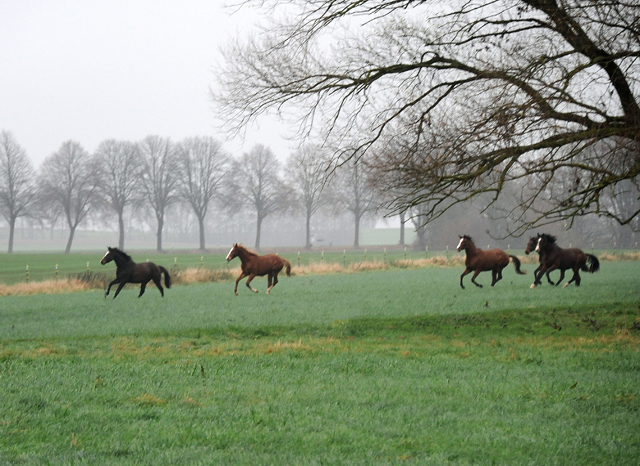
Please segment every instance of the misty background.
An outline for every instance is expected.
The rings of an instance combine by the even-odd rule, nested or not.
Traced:
[[[235,241],[257,248],[360,248],[376,245],[395,245],[434,250],[456,247],[457,235],[470,234],[480,246],[525,248],[527,237],[506,238],[508,230],[499,216],[500,204],[487,211],[473,203],[457,206],[435,221],[424,227],[419,206],[400,217],[385,218],[383,194],[373,167],[345,164],[326,178],[331,153],[307,140],[303,146],[277,118],[261,117],[242,134],[232,138],[218,117],[210,96],[225,44],[233,38],[260,34],[261,12],[247,7],[231,8],[218,1],[91,1],[30,2],[4,1],[0,8],[0,90],[0,116],[3,202],[0,235],[4,251],[87,250],[119,245],[127,249],[227,249]],[[637,233],[606,218],[588,217],[577,219],[570,229],[563,221],[536,230],[558,235],[561,244],[588,247],[637,247]]]

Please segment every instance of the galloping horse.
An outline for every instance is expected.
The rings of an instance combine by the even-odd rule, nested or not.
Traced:
[[[144,294],[147,283],[152,280],[164,298],[164,291],[161,282],[161,273],[165,274],[165,286],[170,289],[171,281],[170,276],[167,270],[163,267],[151,262],[141,263],[135,263],[129,255],[117,248],[108,247],[107,252],[101,260],[101,264],[104,265],[113,260],[117,265],[116,278],[108,286],[105,297],[109,295],[110,289],[113,284],[120,283],[114,295],[114,300],[126,283],[141,283],[139,298]]]
[[[234,292],[238,296],[238,284],[241,279],[247,276],[249,277],[246,282],[246,286],[255,293],[259,291],[250,286],[251,281],[257,276],[261,276],[268,275],[268,288],[265,294],[269,294],[271,290],[278,282],[278,274],[286,265],[286,274],[290,277],[291,269],[291,265],[289,261],[275,254],[269,254],[260,256],[237,243],[233,245],[226,258],[227,262],[231,261],[234,257],[239,257],[241,261],[241,274],[236,280]]]
[[[477,287],[483,287],[474,280],[481,271],[492,271],[492,288],[502,277],[502,270],[509,264],[510,260],[514,262],[517,274],[526,274],[520,270],[520,260],[515,256],[509,255],[500,249],[484,250],[477,248],[469,235],[460,236],[460,241],[457,247],[457,251],[466,250],[465,270],[460,277],[460,285],[464,290],[463,277],[473,271],[475,272],[471,280]]]
[[[535,250],[539,252],[543,262],[539,277],[544,273],[548,273],[559,268],[561,274],[559,279],[555,284],[557,287],[564,278],[565,274],[565,270],[572,269],[574,273],[572,278],[564,285],[565,287],[575,281],[576,286],[580,286],[581,278],[578,271],[594,273],[599,270],[599,261],[595,255],[588,254],[577,248],[573,248],[563,249],[556,244],[556,238],[548,234],[542,234],[538,236],[538,242]],[[535,280],[534,283],[530,288],[535,288]],[[543,259],[543,252],[545,255]]]
[[[539,257],[539,265],[534,272],[534,283],[530,286],[533,288],[538,285],[542,285],[541,279],[544,272],[538,276],[538,272],[542,271],[544,261],[546,257],[546,252],[542,251],[538,251]],[[531,237],[528,242],[524,252],[527,256],[533,251],[535,251],[537,246],[540,235],[539,234],[535,237]],[[550,271],[547,271],[546,274],[548,282],[552,285],[555,283],[551,280],[549,275]]]

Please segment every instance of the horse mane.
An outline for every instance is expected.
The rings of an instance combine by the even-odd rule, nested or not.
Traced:
[[[126,253],[118,248],[116,247],[114,248],[110,248],[110,250],[124,258],[125,260],[132,261],[132,260],[131,256]]]
[[[246,252],[247,254],[258,257],[258,254],[252,251],[245,247],[241,244],[237,243],[236,246],[237,248],[242,250]]]
[[[467,240],[473,242],[472,238],[468,235],[463,235],[462,238]]]
[[[556,242],[556,237],[548,234],[547,234],[544,233],[539,236],[542,237],[551,244],[555,244]]]

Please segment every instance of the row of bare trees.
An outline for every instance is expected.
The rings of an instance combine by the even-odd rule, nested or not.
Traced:
[[[254,212],[256,229],[255,247],[260,248],[263,221],[274,213],[299,212],[305,218],[306,248],[312,247],[311,219],[321,207],[333,214],[347,211],[352,213],[355,223],[355,246],[359,247],[359,225],[362,217],[379,207],[379,197],[362,164],[350,162],[329,177],[329,155],[318,146],[306,146],[293,153],[283,165],[268,147],[257,145],[237,158],[231,157],[217,140],[209,137],[194,137],[175,143],[166,138],[150,136],[139,142],[104,140],[92,155],[75,141],[65,141],[57,151],[44,160],[37,173],[27,155],[10,132],[3,131],[1,135],[0,162],[0,209],[10,228],[8,253],[13,251],[16,218],[29,216],[52,225],[64,218],[69,232],[65,252],[70,253],[77,228],[91,216],[99,216],[108,222],[117,217],[119,235],[118,246],[124,248],[126,211],[150,211],[155,219],[157,250],[162,251],[163,232],[168,209],[177,203],[188,208],[198,221],[199,248],[204,251],[206,217],[213,206],[232,216],[241,211]]]

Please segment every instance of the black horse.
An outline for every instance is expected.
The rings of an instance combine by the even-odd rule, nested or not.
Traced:
[[[595,255],[589,254],[584,252],[580,249],[574,248],[563,249],[556,244],[556,238],[548,234],[541,234],[538,238],[538,243],[535,250],[539,252],[542,266],[537,279],[538,283],[544,273],[548,273],[559,268],[561,274],[559,280],[554,284],[558,286],[564,278],[566,270],[573,269],[573,277],[564,285],[565,287],[575,281],[576,286],[580,286],[581,280],[579,272],[581,270],[585,272],[594,273],[598,271],[600,266],[599,261]]]
[[[170,289],[171,281],[170,276],[167,270],[163,267],[151,262],[141,263],[135,263],[129,255],[117,248],[108,247],[108,251],[101,260],[102,265],[114,260],[117,266],[116,277],[108,286],[105,297],[109,295],[110,289],[113,284],[120,283],[114,295],[114,300],[126,283],[141,283],[139,298],[144,294],[147,283],[152,280],[164,298],[164,291],[161,282],[161,274],[164,273],[165,277],[165,286]]]

